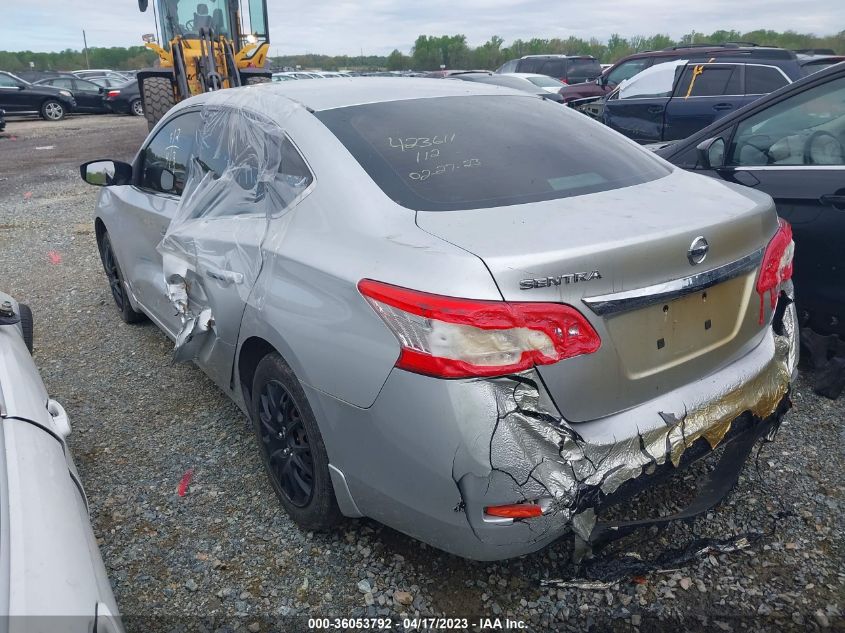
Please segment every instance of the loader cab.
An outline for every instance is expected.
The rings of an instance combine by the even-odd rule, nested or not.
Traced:
[[[211,30],[214,37],[222,36],[234,43],[236,52],[248,44],[262,43],[269,40],[266,0],[248,0],[248,13],[241,14],[238,0],[158,0],[158,11],[163,42],[170,42],[177,37],[188,39],[198,39],[203,31]]]

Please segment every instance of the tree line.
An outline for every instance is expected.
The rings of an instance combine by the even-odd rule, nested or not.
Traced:
[[[43,53],[28,51],[12,52],[0,50],[0,69],[12,72],[34,70],[44,71],[49,70],[72,70],[89,68],[105,68],[117,70],[132,70],[153,66],[157,58],[156,54],[141,45],[130,47],[92,47],[87,49],[87,65],[85,51],[68,49],[58,52]]]
[[[605,63],[611,63],[622,57],[640,51],[694,43],[751,42],[790,49],[830,49],[839,54],[845,54],[845,30],[830,36],[818,36],[790,31],[783,32],[760,30],[743,33],[731,30],[719,30],[707,35],[693,31],[676,40],[667,35],[621,37],[616,33],[605,41],[594,38],[545,38],[517,39],[506,46],[502,37],[494,36],[479,46],[470,48],[465,35],[419,36],[408,54],[395,50],[387,56],[333,56],[314,54],[292,55],[269,58],[271,66],[279,69],[286,67],[319,68],[325,70],[351,69],[360,70],[437,70],[443,65],[451,69],[495,69],[508,60],[531,54],[578,54],[591,55]],[[60,52],[48,53],[0,51],[0,69],[12,72],[30,70],[34,64],[34,70],[71,70],[87,67],[84,51],[68,49]],[[136,69],[154,65],[157,59],[155,54],[140,45],[131,47],[88,48],[88,65],[93,68]]]

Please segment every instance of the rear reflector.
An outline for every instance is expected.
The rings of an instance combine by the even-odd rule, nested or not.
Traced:
[[[533,518],[542,516],[543,511],[540,505],[533,503],[522,503],[518,504],[513,504],[498,506],[490,506],[485,508],[485,514],[489,516],[518,519],[525,518]]]
[[[560,304],[470,300],[425,293],[366,279],[359,282],[358,289],[397,338],[402,349],[395,367],[418,373],[445,378],[506,375],[526,370],[536,365],[552,364],[574,356],[595,352],[600,346],[600,338],[587,320],[575,308]]]
[[[791,225],[785,220],[780,217],[778,230],[766,248],[756,286],[757,291],[760,297],[760,324],[764,322],[764,297],[768,292],[770,299],[770,308],[774,310],[781,285],[792,278],[793,270],[794,244]]]

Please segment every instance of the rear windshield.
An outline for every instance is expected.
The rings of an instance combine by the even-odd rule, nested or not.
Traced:
[[[387,196],[401,205],[414,210],[433,211],[487,208],[570,197],[640,184],[665,176],[670,172],[661,162],[631,144],[620,135],[591,122],[559,105],[533,96],[502,96],[445,97],[366,104],[319,112],[315,115],[335,134]]]

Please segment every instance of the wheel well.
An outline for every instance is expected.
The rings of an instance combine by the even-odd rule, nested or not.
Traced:
[[[278,353],[276,349],[264,339],[257,337],[251,337],[243,343],[238,359],[238,374],[245,403],[248,409],[250,408],[252,395],[251,394],[252,384],[256,369],[260,361],[267,355],[274,352]]]

